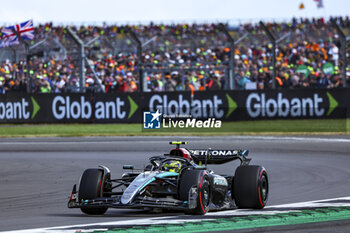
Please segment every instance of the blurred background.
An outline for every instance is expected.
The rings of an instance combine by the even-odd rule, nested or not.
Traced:
[[[316,0],[284,1],[279,0],[215,1],[163,1],[159,0],[141,1],[67,1],[51,2],[39,1],[22,1],[4,2],[0,11],[2,18],[0,40],[0,93],[16,92],[37,93],[112,92],[148,92],[181,91],[281,89],[318,88],[342,88],[350,85],[349,56],[350,25],[349,12],[350,2],[345,0]],[[32,34],[25,36],[26,28],[32,22]]]

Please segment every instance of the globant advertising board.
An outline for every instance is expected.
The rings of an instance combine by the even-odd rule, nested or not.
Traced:
[[[221,122],[226,121],[259,120],[266,119],[325,119],[346,118],[349,114],[350,104],[348,100],[350,96],[350,89],[335,89],[329,90],[325,89],[305,89],[301,90],[242,91],[235,91],[197,92],[193,95],[189,92],[132,93],[128,93],[48,94],[10,94],[2,95],[0,99],[0,123],[146,123],[150,124],[156,112],[156,120],[162,118],[162,126],[169,127],[182,125],[207,127],[221,127]]]

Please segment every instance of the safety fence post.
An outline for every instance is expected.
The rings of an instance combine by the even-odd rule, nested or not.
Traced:
[[[84,49],[85,47],[83,42],[73,30],[69,27],[67,27],[67,31],[68,33],[72,38],[74,42],[78,45],[79,51],[79,56],[78,60],[79,64],[79,83],[80,91],[81,93],[85,93],[85,64],[85,60]]]
[[[32,85],[29,68],[30,55],[29,50],[29,44],[25,41],[23,40],[18,31],[13,28],[12,31],[17,37],[21,43],[23,43],[25,45],[25,49],[27,56],[26,54],[27,70],[27,84],[26,89],[27,93],[31,93],[32,91],[31,89]],[[16,56],[16,63],[17,61],[17,54]]]
[[[231,35],[229,33],[225,25],[221,23],[218,25],[218,29],[224,33],[227,37],[230,44],[230,48],[229,67],[229,89],[232,90],[236,89],[235,77],[235,70],[234,72],[235,66],[234,56],[235,46],[235,42]]]
[[[144,82],[145,80],[143,76],[142,57],[142,44],[140,40],[137,36],[135,32],[129,27],[127,29],[128,32],[136,43],[137,43],[137,54],[138,58],[137,65],[138,69],[139,85],[140,89],[139,87],[140,92],[144,92]]]
[[[260,25],[263,29],[267,35],[272,44],[273,48],[272,55],[273,53],[273,71],[272,88],[275,89],[276,87],[276,79],[275,81],[276,75],[276,38],[272,33],[261,20],[259,23]]]
[[[347,38],[334,19],[332,20],[331,21],[332,25],[336,30],[339,35],[340,40],[342,49],[342,70],[343,86],[344,88],[347,86],[346,83],[346,77],[347,59],[346,51],[347,47],[347,39],[349,40],[350,38]]]

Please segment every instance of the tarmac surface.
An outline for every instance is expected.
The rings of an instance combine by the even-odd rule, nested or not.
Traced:
[[[80,176],[86,168],[96,167],[100,164],[105,165],[110,168],[113,178],[118,178],[123,172],[122,168],[123,164],[134,164],[136,168],[143,168],[148,162],[149,157],[167,152],[174,147],[167,142],[174,140],[186,140],[189,144],[185,147],[196,149],[205,149],[209,147],[213,149],[248,149],[253,164],[263,165],[268,171],[270,186],[268,205],[274,205],[350,196],[350,136],[294,136],[290,137],[276,136],[236,136],[214,137],[95,137],[69,138],[6,138],[0,140],[0,231],[18,230],[43,227],[49,227],[135,219],[158,216],[180,216],[184,214],[175,212],[151,213],[140,210],[125,210],[111,209],[103,216],[88,216],[81,213],[79,209],[67,209],[67,203],[73,184],[78,183]],[[256,229],[256,232],[317,232],[328,229],[332,232],[341,232],[349,227],[349,221],[336,221],[322,224],[327,225],[322,228],[318,225],[306,224],[288,228],[282,228]],[[209,166],[217,173],[222,174],[233,174],[238,163],[234,162],[226,164]]]

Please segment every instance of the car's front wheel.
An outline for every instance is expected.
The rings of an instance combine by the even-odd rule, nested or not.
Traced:
[[[197,191],[197,195],[196,206],[197,207],[187,212],[190,214],[205,215],[208,211],[210,200],[210,184],[208,176],[206,171],[202,170],[184,170],[180,177],[178,194],[179,192],[179,199],[185,201],[189,201],[189,194],[192,187],[196,185]]]
[[[80,202],[83,202],[84,200],[88,200],[103,196],[102,195],[104,183],[103,185],[103,171],[100,169],[86,169],[83,174],[80,181],[79,188],[78,197]],[[109,208],[105,207],[81,207],[81,211],[86,214],[93,215],[100,215],[104,214],[107,210]]]

